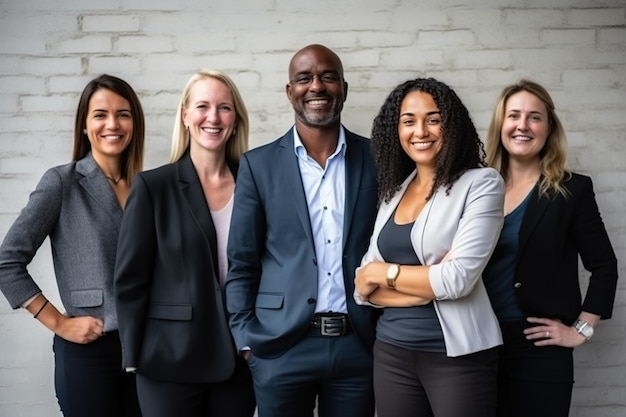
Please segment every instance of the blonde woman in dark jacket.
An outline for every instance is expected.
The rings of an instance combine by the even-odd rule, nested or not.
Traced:
[[[534,82],[523,80],[502,90],[494,111],[487,138],[487,162],[505,178],[506,190],[504,206],[505,221],[497,246],[484,274],[484,280],[503,333],[504,344],[500,351],[499,372],[498,415],[510,417],[566,417],[569,413],[573,382],[573,349],[588,341],[600,319],[611,318],[615,295],[617,276],[617,261],[599,212],[590,178],[566,170],[567,143],[564,130],[556,114],[553,101],[546,89]],[[579,256],[590,277],[584,296],[581,295],[578,271]]]

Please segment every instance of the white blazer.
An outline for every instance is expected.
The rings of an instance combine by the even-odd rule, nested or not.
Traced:
[[[493,311],[482,280],[481,275],[497,243],[503,222],[504,182],[499,173],[491,168],[477,168],[466,171],[454,184],[447,196],[445,186],[437,189],[416,220],[411,232],[411,239],[414,250],[422,265],[430,265],[429,280],[436,297],[433,302],[442,328],[448,357],[460,356],[487,349],[502,344],[502,339],[497,319]],[[399,203],[408,185],[416,175],[415,170],[403,183],[389,203],[381,203],[368,249],[361,262],[361,267],[372,261],[384,261],[378,247],[379,234]],[[363,303],[356,293],[357,303]],[[442,261],[449,252],[449,259]]]

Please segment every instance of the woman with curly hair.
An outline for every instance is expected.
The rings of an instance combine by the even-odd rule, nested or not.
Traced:
[[[532,81],[522,80],[503,89],[493,114],[487,137],[487,162],[501,173],[506,183],[504,210],[506,214],[502,232],[491,260],[484,272],[485,284],[502,331],[504,343],[500,350],[498,392],[498,416],[568,417],[573,385],[573,350],[591,338],[594,328],[601,318],[608,319],[612,314],[618,274],[616,257],[603,223],[595,200],[592,182],[589,177],[569,172],[566,168],[567,150],[566,135],[557,115],[553,101],[546,89]],[[584,266],[591,273],[584,300],[581,295],[578,272],[579,256]]]
[[[495,246],[503,221],[504,182],[496,170],[485,167],[483,147],[467,109],[452,89],[440,81],[420,78],[398,85],[387,98],[374,121],[371,140],[378,173],[380,206],[369,248],[357,272],[355,298],[358,303],[379,306],[382,312],[377,325],[377,338],[374,348],[374,388],[378,417],[431,416],[443,417],[462,416],[488,417],[496,414],[497,346],[501,344],[500,331],[480,276]]]

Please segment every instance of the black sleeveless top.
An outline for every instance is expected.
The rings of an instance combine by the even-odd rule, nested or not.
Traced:
[[[445,343],[438,317],[434,308],[433,302],[423,306],[409,307],[387,307],[382,310],[382,314],[378,321],[376,332],[378,340],[400,347],[416,351],[437,352],[445,352]],[[403,225],[396,224],[394,220],[395,210],[389,220],[381,230],[378,240],[378,246],[383,259],[387,262],[405,265],[421,265],[413,248],[410,235],[414,222]]]

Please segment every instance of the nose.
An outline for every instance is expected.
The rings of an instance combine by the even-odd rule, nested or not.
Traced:
[[[211,107],[206,113],[206,119],[208,122],[215,123],[219,122],[220,118],[219,117],[219,111],[217,107]]]
[[[320,76],[316,75],[313,75],[309,89],[312,90],[318,91],[323,90],[325,89],[325,85],[322,81]]]
[[[424,122],[418,120],[415,124],[414,135],[419,138],[423,138],[428,136],[429,132]]]
[[[517,129],[521,131],[524,131],[528,129],[528,126],[527,119],[523,117],[519,118],[517,128]]]
[[[111,116],[107,118],[107,120],[106,127],[109,129],[117,129],[119,126],[119,121],[115,115],[111,115]]]

